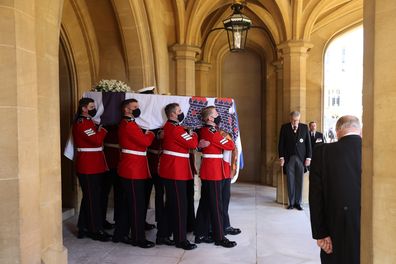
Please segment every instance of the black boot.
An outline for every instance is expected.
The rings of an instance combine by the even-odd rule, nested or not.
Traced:
[[[174,246],[175,244],[174,240],[169,239],[171,238],[165,237],[157,237],[156,242],[157,245],[163,245]]]
[[[190,241],[186,240],[179,243],[176,243],[176,247],[179,248],[181,248],[185,250],[191,250],[197,248],[197,245],[189,242]]]
[[[231,248],[237,245],[238,244],[234,241],[231,241],[226,238],[223,239],[219,241],[216,241],[215,244],[216,245],[222,246],[226,248]]]
[[[151,248],[155,246],[156,245],[152,242],[147,240],[143,240],[143,241],[136,242],[132,242],[133,247],[134,246],[137,246],[141,248]]]

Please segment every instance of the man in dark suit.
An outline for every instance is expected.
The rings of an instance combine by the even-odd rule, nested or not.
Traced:
[[[360,263],[360,218],[361,176],[361,155],[362,151],[361,130],[359,119],[353,116],[343,116],[337,121],[336,128],[336,133],[339,141],[329,144],[322,144],[315,149],[312,161],[310,176],[309,193],[309,198],[312,234],[318,245],[321,249],[321,259],[322,263],[347,264],[356,264]]]
[[[317,125],[315,121],[311,121],[309,124],[310,135],[311,145],[312,150],[314,150],[314,147],[321,144],[325,143],[325,138],[324,140],[323,134],[317,131]]]
[[[311,155],[311,143],[307,125],[299,122],[300,120],[300,113],[296,111],[290,112],[290,123],[283,124],[280,131],[279,143],[278,148],[280,163],[287,176],[287,182],[289,201],[289,205],[286,209],[291,209],[295,208],[298,210],[303,210],[301,206],[301,202],[303,182],[303,175],[306,170],[306,167],[310,165]]]

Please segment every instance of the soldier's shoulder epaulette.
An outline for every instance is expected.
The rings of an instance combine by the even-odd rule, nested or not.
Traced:
[[[209,130],[211,133],[215,133],[217,131],[215,127],[214,128],[213,126],[209,128]]]

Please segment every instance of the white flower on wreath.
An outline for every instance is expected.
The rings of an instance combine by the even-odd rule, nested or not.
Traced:
[[[117,80],[109,80],[101,79],[96,85],[92,87],[91,91],[102,92],[132,92],[131,88],[125,83],[121,81]]]

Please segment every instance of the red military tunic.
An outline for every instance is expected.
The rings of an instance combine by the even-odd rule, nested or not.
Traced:
[[[224,168],[226,162],[222,158],[223,150],[234,150],[235,146],[232,140],[229,140],[221,135],[219,131],[213,126],[206,125],[199,130],[200,140],[202,139],[210,142],[210,145],[202,149],[203,157],[201,164],[200,171],[200,176],[202,180],[222,180],[229,177],[229,170],[225,171]]]
[[[80,116],[76,122],[73,125],[72,131],[74,144],[77,150],[76,161],[76,169],[77,173],[82,174],[97,174],[102,173],[108,170],[103,151],[103,141],[106,135],[107,131],[102,128],[99,132],[97,127],[90,117]]]
[[[120,122],[118,132],[119,143],[121,150],[120,162],[119,163],[118,173],[121,177],[129,179],[145,179],[150,178],[150,174],[148,166],[147,158],[146,154],[147,148],[152,142],[154,138],[154,134],[150,133],[144,134],[142,130],[136,123],[133,118],[124,117],[124,119]]]
[[[163,128],[163,135],[162,146],[163,152],[160,158],[159,167],[159,173],[162,178],[174,180],[192,180],[192,174],[190,165],[189,160],[189,149],[195,149],[198,144],[198,137],[194,132],[191,136],[186,132],[184,128],[174,121],[168,120]]]

